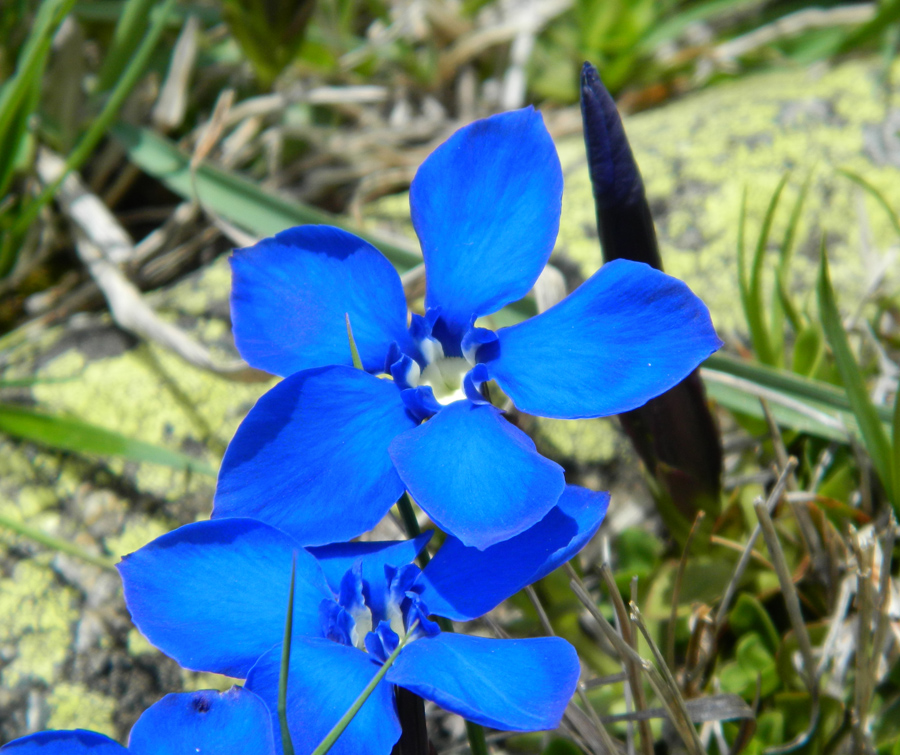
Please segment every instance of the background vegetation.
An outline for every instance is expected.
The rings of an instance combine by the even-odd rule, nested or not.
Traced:
[[[579,70],[584,59],[597,65],[624,113],[662,105],[674,97],[763,69],[811,65],[857,55],[880,55],[886,79],[900,39],[900,1],[812,4],[753,0],[319,0],[226,0],[202,3],[142,0],[3,0],[0,29],[0,370],[8,353],[79,312],[109,309],[116,326],[215,373],[252,381],[245,365],[203,346],[154,312],[144,293],[177,281],[236,245],[302,222],[333,222],[357,228],[367,202],[406,189],[420,160],[454,128],[476,117],[530,103],[543,107],[554,136],[579,131]],[[844,321],[838,311],[824,253],[814,296],[798,299],[787,284],[804,192],[783,200],[781,184],[761,225],[743,221],[734,232],[747,337],[706,367],[731,379],[714,388],[726,451],[724,493],[703,517],[686,516],[661,540],[658,523],[610,531],[570,571],[553,574],[492,617],[485,629],[497,633],[558,633],[575,642],[585,663],[585,683],[559,737],[493,735],[495,748],[551,753],[624,751],[900,753],[900,669],[895,516],[900,500],[900,402],[896,402],[900,342],[898,293],[875,286]],[[0,374],[0,431],[21,442],[76,455],[164,465],[190,475],[211,475],[223,449],[213,442],[194,453],[176,451],[50,411],[17,393],[36,378]],[[0,526],[35,544],[108,569],[113,554],[88,553],[76,543],[4,514]],[[403,272],[415,268],[418,256],[403,239],[380,236],[376,243]],[[897,210],[861,175],[847,176],[888,215],[900,239]],[[436,737],[443,753],[464,746],[462,734],[445,722]],[[771,232],[774,217],[788,218],[783,236]],[[409,296],[416,298],[414,274],[407,278]]]

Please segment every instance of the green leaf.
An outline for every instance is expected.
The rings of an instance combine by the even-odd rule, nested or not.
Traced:
[[[729,615],[729,623],[733,631],[737,634],[743,634],[749,632],[756,632],[762,640],[769,653],[773,658],[779,649],[780,639],[777,631],[767,611],[757,599],[748,593],[740,593],[737,598],[734,607]]]
[[[29,408],[0,403],[0,431],[18,438],[38,443],[53,448],[81,453],[123,457],[132,461],[154,463],[180,470],[195,472],[215,477],[216,473],[209,465],[184,454],[142,441],[129,438],[118,433],[75,419],[53,415]]]
[[[857,420],[864,444],[871,457],[875,469],[896,510],[900,512],[900,501],[895,498],[891,465],[893,456],[889,439],[875,406],[871,402],[862,374],[851,350],[835,301],[829,274],[827,257],[823,240],[817,288],[819,312],[826,338],[830,345],[853,412]]]

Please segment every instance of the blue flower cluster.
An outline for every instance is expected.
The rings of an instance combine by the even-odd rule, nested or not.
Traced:
[[[631,410],[679,382],[720,345],[703,304],[681,283],[645,265],[622,260],[609,263],[558,305],[518,325],[491,331],[478,320],[527,295],[549,258],[559,226],[563,179],[555,149],[538,112],[528,109],[481,120],[459,131],[423,162],[410,191],[413,223],[422,245],[427,277],[424,314],[409,314],[399,276],[374,246],[336,227],[306,226],[286,231],[232,256],[234,333],[239,350],[249,364],[285,378],[256,403],[228,447],[220,473],[212,519],[180,527],[123,559],[119,567],[130,616],[149,641],[187,668],[247,679],[242,689],[168,696],[148,710],[133,729],[128,750],[97,734],[54,731],[17,740],[2,749],[26,754],[46,746],[63,753],[281,752],[276,713],[286,608],[294,575],[286,719],[298,754],[311,754],[383,665],[384,677],[332,749],[332,753],[387,755],[401,735],[394,688],[402,688],[478,724],[516,732],[556,728],[579,678],[575,649],[558,637],[502,641],[441,630],[435,618],[463,622],[479,617],[575,555],[596,532],[607,510],[608,495],[566,485],[562,467],[538,454],[533,442],[491,402],[501,392],[523,412],[554,418],[598,417]],[[423,570],[414,565],[433,533],[397,542],[349,542],[375,526],[406,491],[447,537]]]

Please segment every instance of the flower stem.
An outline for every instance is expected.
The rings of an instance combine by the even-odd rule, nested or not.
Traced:
[[[398,508],[409,538],[413,538],[421,533],[409,494],[405,492],[398,503]],[[472,755],[488,755],[488,751],[483,726],[466,720],[467,734]],[[437,617],[442,631],[453,632],[454,630],[451,622],[443,617]],[[426,548],[418,555],[423,569],[431,559]]]
[[[418,625],[416,621],[405,634],[398,645],[347,711],[315,749],[311,755],[325,755],[350,723],[383,678],[405,645],[411,640]]]
[[[411,539],[417,537],[421,532],[413,507],[411,499],[408,493],[404,492],[397,505],[408,537]],[[430,555],[425,547],[421,552],[418,557],[421,567],[424,569],[430,561]]]
[[[470,749],[473,755],[488,755],[488,749],[485,736],[484,728],[479,724],[466,720],[465,723]]]

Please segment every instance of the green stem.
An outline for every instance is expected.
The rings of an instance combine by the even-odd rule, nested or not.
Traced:
[[[418,523],[409,494],[405,491],[397,505],[408,537],[411,539],[416,537],[422,533]],[[430,555],[425,547],[419,555],[420,566],[424,569],[430,561]]]
[[[381,681],[398,656],[403,647],[410,641],[418,625],[417,621],[406,633],[398,645],[365,688],[347,711],[321,742],[311,755],[323,755],[328,752],[338,738],[343,732],[374,690]]]
[[[69,542],[49,535],[38,529],[0,514],[0,527],[25,537],[49,548],[83,560],[101,568],[115,571],[115,566],[111,560],[100,556],[94,555]]]
[[[413,538],[421,533],[409,495],[405,492],[399,501],[397,505],[406,530],[408,537]],[[483,726],[466,720],[467,734],[471,750],[473,755],[488,755],[488,751]],[[452,622],[442,617],[436,617],[442,631],[453,632]],[[431,560],[426,548],[422,550],[419,557],[423,570]]]
[[[485,736],[484,728],[479,724],[466,720],[465,722],[470,749],[473,755],[488,755],[489,752]]]
[[[295,585],[296,565],[296,553],[294,553],[292,564],[292,570],[286,616],[279,683],[277,707],[277,712],[279,720],[284,755],[294,755],[294,750],[287,718],[287,693],[291,648]]]

